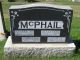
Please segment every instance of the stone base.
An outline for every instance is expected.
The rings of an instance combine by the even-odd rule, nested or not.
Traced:
[[[75,47],[74,43],[48,43],[44,44],[42,43],[41,45],[40,43],[38,44],[39,43],[35,44],[28,43],[30,44],[26,43],[28,44],[13,44],[11,38],[11,36],[9,36],[7,41],[4,47],[4,54],[10,56],[8,55],[16,56],[14,55],[23,56],[27,56],[25,55],[30,56],[65,56],[73,54],[76,47]]]

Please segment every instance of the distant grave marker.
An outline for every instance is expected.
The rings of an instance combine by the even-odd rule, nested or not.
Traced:
[[[5,39],[6,39],[5,32],[5,26],[3,13],[2,6],[2,2],[1,4],[2,0],[1,0],[0,3],[0,39],[1,41]]]

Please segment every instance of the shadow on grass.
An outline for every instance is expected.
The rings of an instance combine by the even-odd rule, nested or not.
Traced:
[[[74,44],[75,42],[76,48],[75,53],[77,53],[79,51],[80,47],[80,40],[73,40]]]
[[[10,37],[10,32],[8,31],[6,31],[6,37],[7,39],[9,35]]]

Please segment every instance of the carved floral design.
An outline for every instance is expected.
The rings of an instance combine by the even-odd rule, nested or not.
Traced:
[[[67,24],[67,28],[69,33],[70,21],[71,15],[71,11],[65,11],[64,17],[66,17],[68,21]]]
[[[12,22],[12,27],[14,27],[14,22],[15,18],[19,16],[18,12],[16,11],[11,11],[11,19],[13,23]]]

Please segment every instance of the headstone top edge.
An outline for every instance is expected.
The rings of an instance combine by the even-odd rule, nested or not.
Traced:
[[[30,4],[20,5],[14,5],[9,8],[10,9],[19,9],[31,7],[40,7],[38,6],[50,7],[62,9],[68,9],[72,10],[72,8],[70,6],[66,5],[62,6],[64,5],[58,5],[45,3],[34,3]]]

